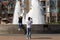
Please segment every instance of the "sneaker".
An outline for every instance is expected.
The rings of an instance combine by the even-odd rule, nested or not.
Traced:
[[[28,39],[30,38],[25,38]]]
[[[27,36],[26,39],[29,39]]]
[[[31,37],[28,38],[31,39]]]
[[[18,28],[18,31],[20,31],[20,28]]]
[[[26,39],[30,39],[29,38],[26,34]]]

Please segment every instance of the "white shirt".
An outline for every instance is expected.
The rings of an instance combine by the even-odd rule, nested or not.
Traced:
[[[27,28],[31,28],[32,20],[28,20],[27,23]]]

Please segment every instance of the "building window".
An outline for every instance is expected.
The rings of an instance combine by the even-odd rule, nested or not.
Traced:
[[[50,5],[50,1],[49,2],[48,0],[47,5]]]
[[[14,4],[11,0],[8,4],[8,5],[13,7],[14,5]]]
[[[56,0],[50,0],[50,11],[51,13],[56,12],[56,5],[55,7],[56,3]]]
[[[51,13],[56,12],[56,8],[52,7],[50,8],[50,12],[53,12]]]
[[[50,0],[50,7],[55,7],[56,3],[56,0]]]
[[[9,9],[9,12],[14,12],[14,9]]]
[[[5,1],[9,1],[7,0],[2,0]]]
[[[46,4],[46,2],[45,1],[41,1],[42,6],[45,6]]]
[[[43,8],[44,13],[46,13],[46,8]]]
[[[24,0],[24,2],[27,2],[27,0]]]
[[[19,1],[22,2],[22,0]]]
[[[2,11],[4,11],[6,13],[8,10],[6,5],[2,5]]]

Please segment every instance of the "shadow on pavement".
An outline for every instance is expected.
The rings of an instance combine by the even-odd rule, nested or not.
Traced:
[[[36,37],[34,38],[30,38],[33,39],[53,39],[50,37]]]

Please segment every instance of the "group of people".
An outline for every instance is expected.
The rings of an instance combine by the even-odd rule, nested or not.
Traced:
[[[32,25],[31,27],[32,23],[32,18],[30,17],[29,16],[26,22],[26,28],[23,27],[22,25],[22,21],[23,17],[21,15],[19,18],[19,22],[18,20],[19,24],[19,29],[18,29],[19,31],[21,27],[22,28],[26,30],[24,30],[25,32],[27,40],[28,39],[32,38],[31,37],[31,29]]]

